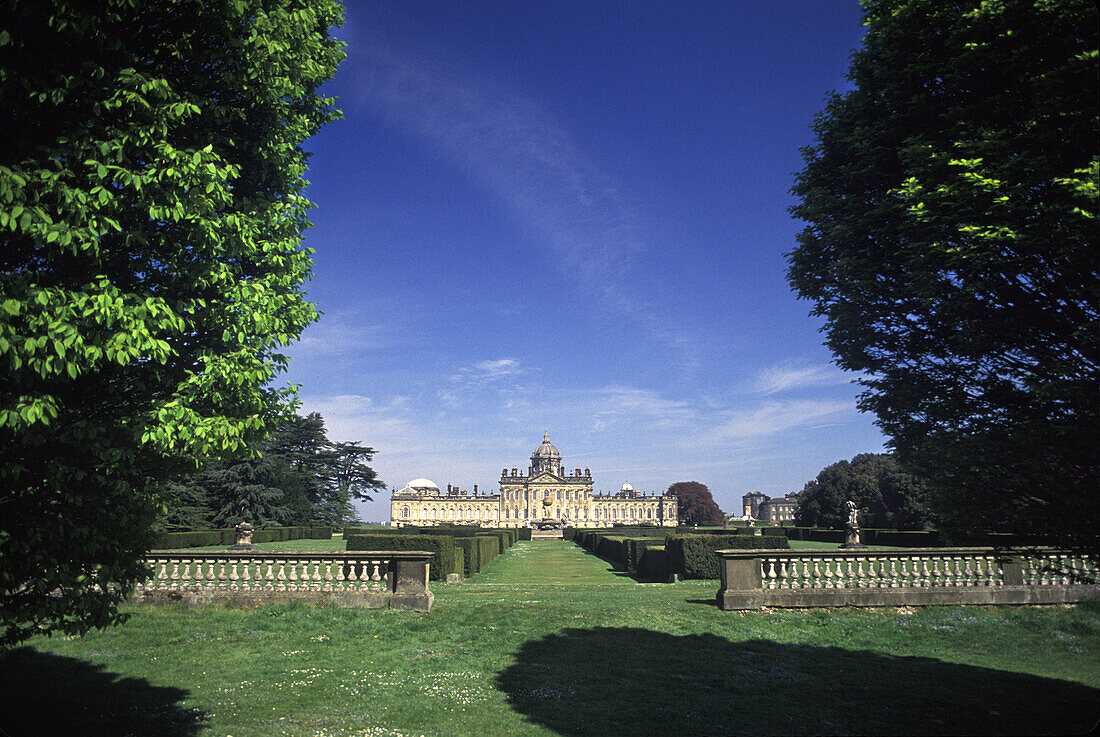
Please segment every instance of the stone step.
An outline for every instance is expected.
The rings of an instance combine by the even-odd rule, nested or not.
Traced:
[[[547,530],[543,531],[537,530],[532,530],[532,540],[558,540],[563,539],[563,534],[561,530]]]

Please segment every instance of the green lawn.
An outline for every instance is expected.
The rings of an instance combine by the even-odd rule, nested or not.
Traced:
[[[0,729],[14,737],[30,734],[232,735],[238,737],[278,735],[488,735],[997,734],[1085,732],[1100,714],[1100,607],[1022,608],[937,608],[913,611],[720,612],[713,604],[717,581],[641,585],[569,542],[522,542],[463,584],[433,584],[435,607],[427,614],[279,605],[248,611],[223,607],[139,607],[127,624],[82,638],[38,640],[6,654],[0,664],[0,689],[8,705],[0,717]]]

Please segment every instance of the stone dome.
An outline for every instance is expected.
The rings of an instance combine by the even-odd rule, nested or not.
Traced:
[[[560,460],[561,456],[558,450],[549,440],[549,435],[547,431],[544,435],[543,441],[536,449],[532,455],[532,459],[553,459]]]
[[[632,486],[627,482],[622,485],[620,491],[625,492],[630,492],[634,490]]]
[[[412,491],[429,492],[439,492],[439,487],[433,482],[425,478],[417,478],[407,483],[405,488]]]

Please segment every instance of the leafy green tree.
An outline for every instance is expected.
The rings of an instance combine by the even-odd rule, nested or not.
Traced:
[[[1055,541],[1100,554],[1100,507],[1093,498],[1100,485],[1100,347],[1097,204],[1100,127],[1098,111],[1097,6],[1092,0],[1002,1],[865,0],[866,37],[849,70],[852,90],[832,96],[814,124],[815,143],[803,151],[805,166],[792,190],[800,202],[791,211],[807,223],[789,260],[789,280],[800,296],[813,301],[839,365],[864,375],[860,409],[873,412],[903,462],[931,483],[934,508],[946,528],[1038,532]]]
[[[673,483],[665,494],[677,497],[679,523],[686,525],[723,525],[725,521],[725,515],[714,500],[708,487],[700,482],[692,481]]]
[[[796,523],[802,526],[843,528],[848,518],[846,501],[853,500],[861,511],[861,524],[866,527],[905,530],[922,529],[931,525],[932,519],[926,508],[928,491],[923,481],[902,469],[892,454],[861,454],[849,461],[841,461],[824,468],[814,480],[807,483],[799,495]]]
[[[317,317],[300,290],[312,264],[300,240],[310,203],[302,196],[306,160],[301,142],[337,115],[332,102],[316,93],[344,55],[329,29],[342,20],[336,0],[104,0],[100,2],[1,0],[0,5],[0,329],[0,607],[4,644],[59,630],[74,634],[120,620],[116,605],[146,573],[141,557],[151,540],[150,525],[162,510],[164,479],[208,457],[237,452],[288,412],[294,391],[270,383],[287,365],[280,350]]]

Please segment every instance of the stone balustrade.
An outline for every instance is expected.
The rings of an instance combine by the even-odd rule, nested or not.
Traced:
[[[764,607],[890,606],[946,604],[1047,604],[1075,602],[1100,596],[1100,568],[1088,558],[1054,550],[1000,551],[989,548],[778,550],[728,550],[716,552],[721,559],[721,586],[716,597],[720,608],[728,610],[756,609]]]
[[[390,608],[429,612],[434,596],[428,588],[428,561],[433,553],[426,551],[368,551],[344,553],[294,553],[151,551],[146,560],[153,575],[135,589],[134,600],[150,602],[182,600],[192,603],[229,602],[255,605],[295,599],[366,608]]]

